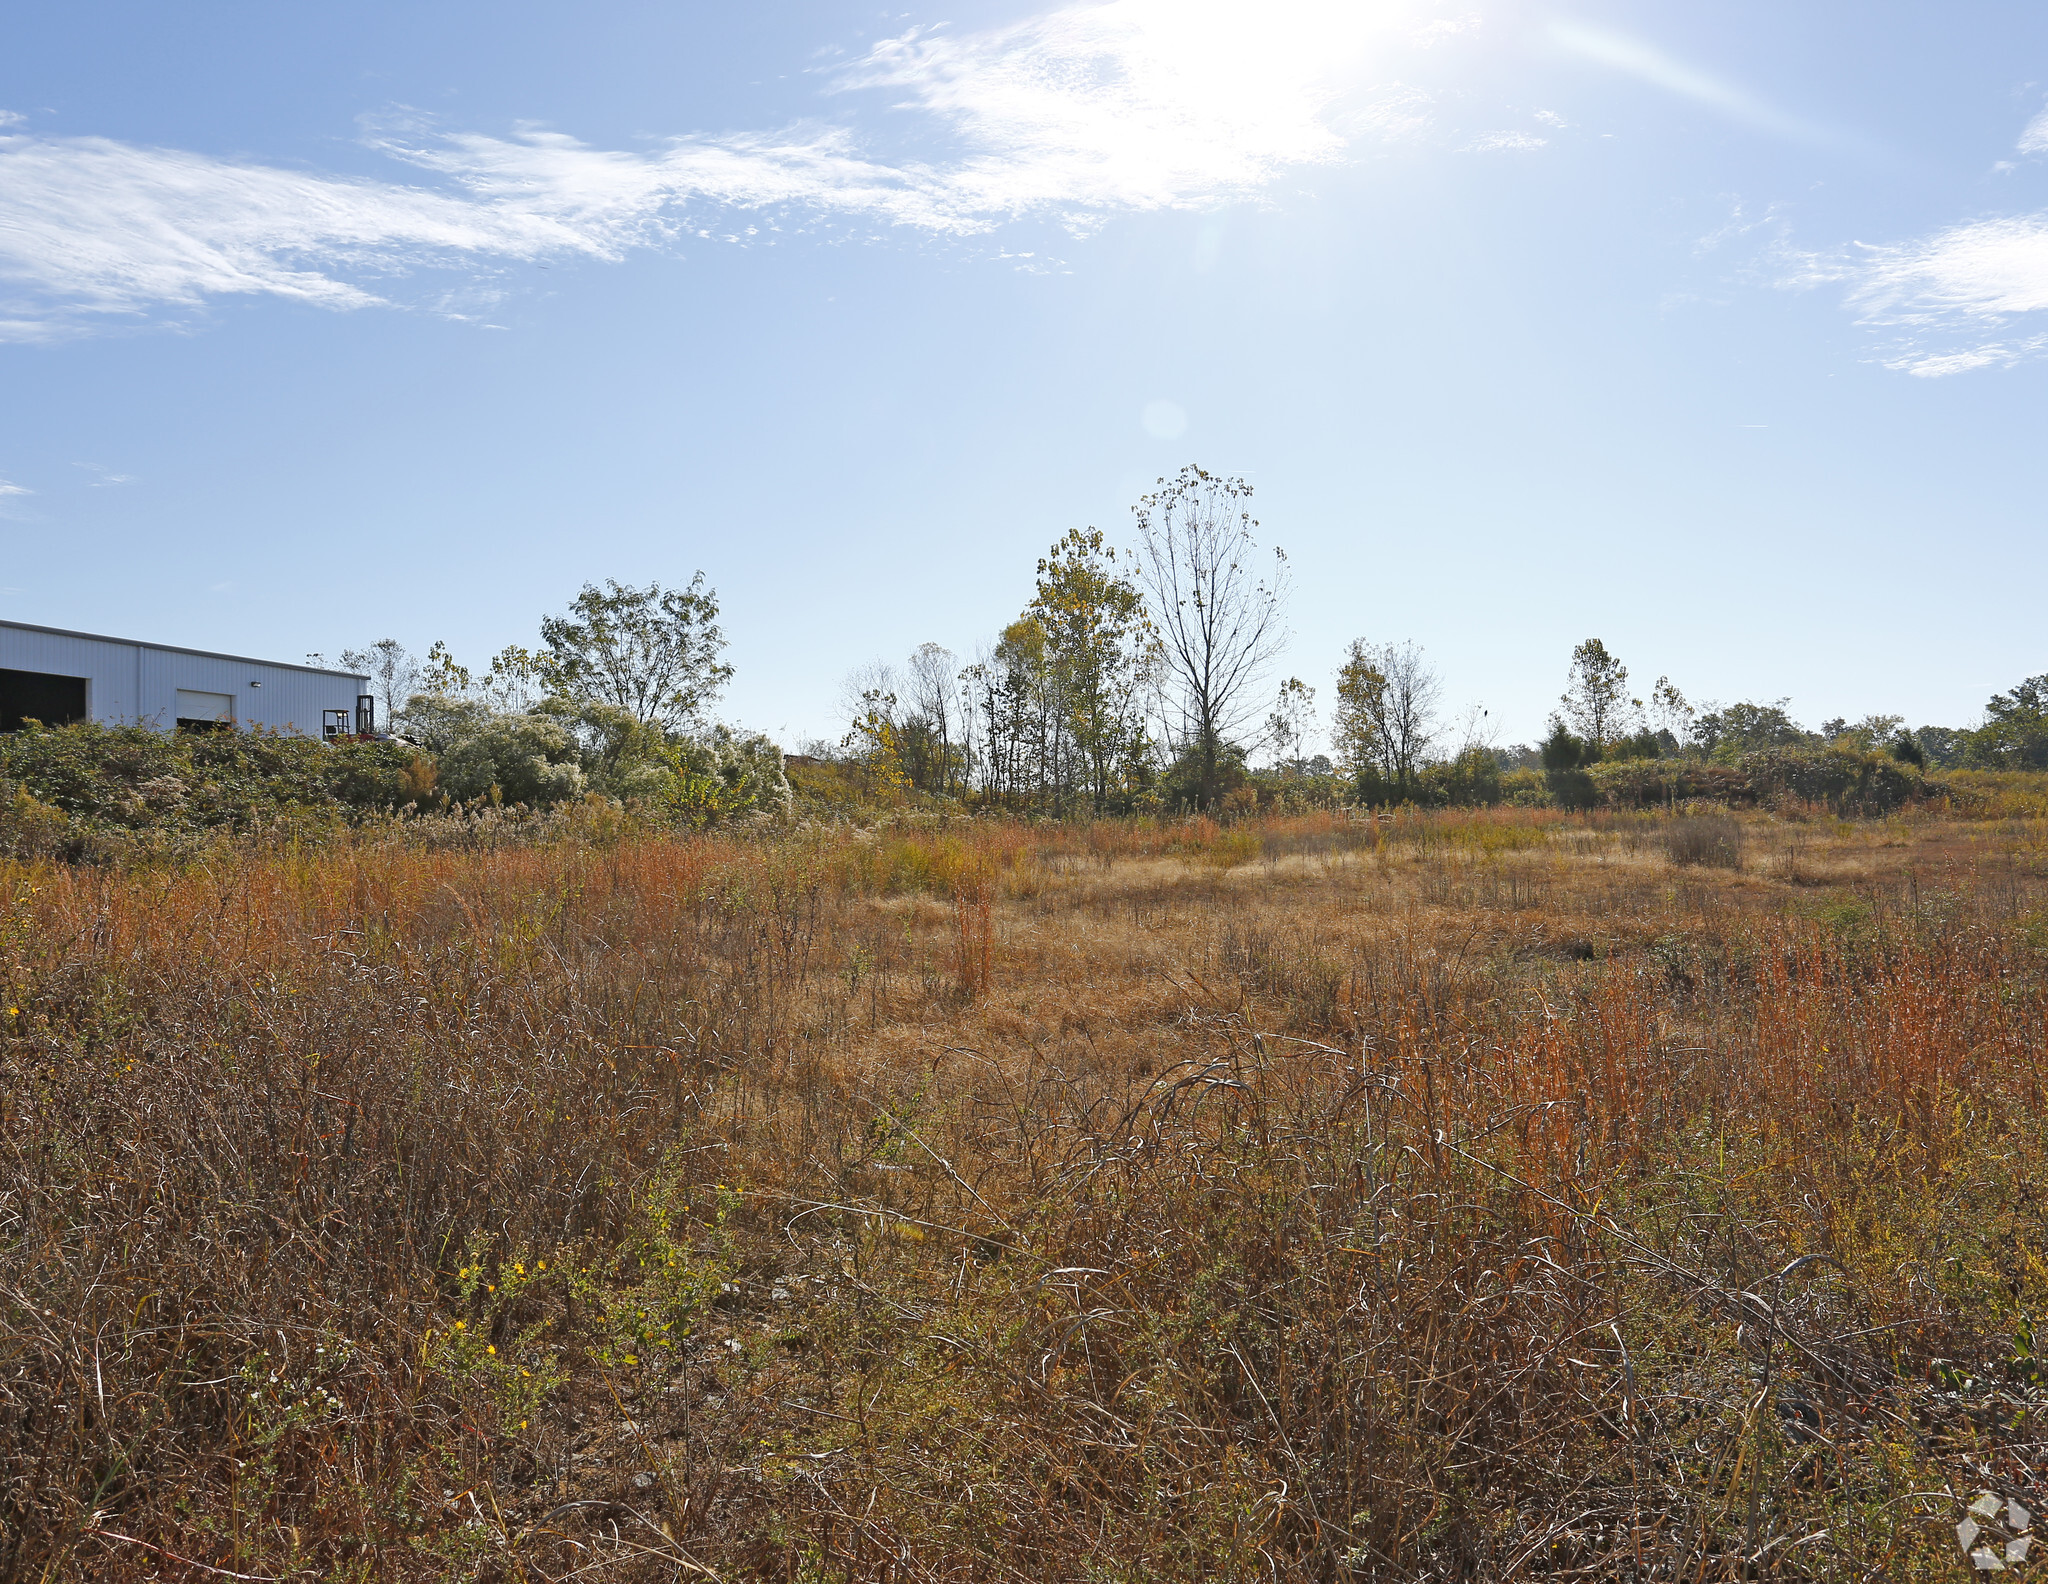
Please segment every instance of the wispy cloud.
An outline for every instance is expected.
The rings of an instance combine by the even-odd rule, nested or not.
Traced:
[[[2018,152],[2036,154],[2048,153],[2048,108],[2044,108],[2023,130],[2017,144]]]
[[[4,479],[0,479],[0,497],[18,496],[31,494],[33,491],[23,486],[18,485]]]
[[[1516,152],[1531,151],[1547,146],[1547,139],[1520,131],[1493,131],[1476,136],[1462,147],[1461,152]]]
[[[962,37],[921,29],[882,44],[840,77],[840,90],[881,89],[904,94],[901,103],[949,122],[971,153],[939,178],[954,202],[974,214],[1014,214],[1045,207],[1144,209],[1179,206],[1255,190],[1285,168],[1337,159],[1346,141],[1329,116],[1351,86],[1346,71],[1373,40],[1391,31],[1400,9],[1323,0],[1270,0],[1256,10],[1222,0],[1113,0],[1110,4],[1071,6],[1013,26]]]
[[[887,40],[830,77],[833,104],[881,92],[947,147],[944,158],[892,160],[870,152],[893,128],[889,117],[859,138],[844,126],[812,123],[772,133],[679,137],[639,150],[596,149],[560,132],[529,127],[498,137],[397,118],[365,126],[363,143],[414,173],[404,180],[348,178],[93,138],[42,138],[0,132],[0,339],[43,339],[97,325],[142,322],[229,296],[268,295],[341,310],[401,300],[400,282],[423,271],[455,269],[486,280],[512,265],[575,257],[606,260],[685,236],[747,235],[724,221],[731,214],[863,222],[937,236],[973,236],[1023,214],[1054,213],[1082,233],[1113,213],[1203,205],[1257,193],[1283,171],[1338,159],[1357,141],[1409,134],[1428,114],[1412,89],[1363,90],[1356,67],[1377,37],[1404,37],[1406,1],[1370,9],[1345,0],[1271,0],[1255,14],[1228,0],[1112,0],[1066,7],[1016,26],[960,35],[922,29]]]
[[[73,465],[94,475],[87,482],[89,488],[113,487],[133,482],[133,476],[113,471],[101,464],[89,462],[80,462]]]
[[[2048,214],[1971,221],[1907,243],[1862,248],[1843,271],[1853,283],[1848,300],[1864,323],[1898,332],[1897,343],[1885,360],[1889,366],[1925,377],[1936,377],[1982,367],[2011,365],[2048,351],[2048,330],[2029,332],[2018,321],[2048,309]]]
[[[9,110],[0,109],[0,129],[9,128],[26,124],[27,117],[21,113]]]

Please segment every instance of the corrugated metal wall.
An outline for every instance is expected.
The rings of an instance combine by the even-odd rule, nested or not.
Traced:
[[[87,678],[87,707],[94,720],[115,724],[143,721],[169,728],[177,718],[176,695],[179,689],[233,696],[236,724],[295,729],[311,737],[321,735],[323,710],[354,710],[358,694],[367,691],[367,679],[352,674],[148,644],[0,621],[0,668]]]

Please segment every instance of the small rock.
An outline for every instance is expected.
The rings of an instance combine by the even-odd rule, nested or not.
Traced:
[[[632,1484],[636,1490],[644,1491],[650,1489],[655,1483],[655,1476],[651,1473],[645,1471],[636,1473],[632,1477]]]

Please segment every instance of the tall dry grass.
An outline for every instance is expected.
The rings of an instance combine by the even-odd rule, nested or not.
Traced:
[[[2038,1508],[2041,1060],[2048,1037],[2048,847],[2039,822],[1744,820],[1741,871],[1675,861],[1688,840],[1668,817],[1499,812],[1239,823],[953,824],[667,841],[602,830],[460,848],[405,835],[291,851],[222,849],[183,869],[8,868],[0,940],[0,1578],[1437,1578],[1911,1578],[1952,1572],[1960,1504],[1987,1488]]]

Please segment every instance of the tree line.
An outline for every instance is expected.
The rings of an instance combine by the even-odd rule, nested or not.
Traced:
[[[1031,596],[1017,616],[966,659],[931,641],[897,664],[871,662],[846,680],[840,736],[805,744],[796,764],[854,782],[859,795],[1055,813],[1215,808],[1237,798],[1432,804],[1536,799],[1566,803],[1736,786],[1725,774],[1745,765],[1800,786],[1817,782],[1798,756],[1834,753],[1833,784],[1885,768],[2048,769],[2048,674],[1992,697],[1977,727],[1908,726],[1895,714],[1801,726],[1784,700],[1694,704],[1667,675],[1643,690],[1600,637],[1574,648],[1547,735],[1536,744],[1499,745],[1483,706],[1447,713],[1442,676],[1413,640],[1351,641],[1332,679],[1327,728],[1317,712],[1317,688],[1274,669],[1287,642],[1288,560],[1280,549],[1262,547],[1249,484],[1190,465],[1137,501],[1128,548],[1093,527],[1068,531],[1037,561]],[[398,734],[434,756],[441,793],[542,803],[588,792],[666,801],[691,818],[788,802],[780,752],[764,739],[712,721],[708,712],[731,678],[716,595],[700,572],[683,588],[586,585],[565,611],[542,620],[536,647],[510,646],[473,672],[436,642],[421,661],[392,638],[341,655],[342,664],[369,673],[383,716]]]
[[[1033,598],[967,665],[940,644],[924,643],[900,668],[876,661],[847,683],[844,737],[807,745],[806,757],[859,769],[872,787],[1050,811],[1212,807],[1233,797],[1272,796],[1369,803],[1487,803],[1509,795],[1568,803],[1591,801],[1610,784],[1687,786],[1679,767],[1733,769],[1762,755],[1779,757],[1754,768],[1811,785],[1817,773],[1784,755],[1873,755],[1912,768],[2048,769],[2048,675],[1993,697],[1977,728],[1907,727],[1901,715],[1830,719],[1812,731],[1790,717],[1787,699],[1694,705],[1667,675],[1639,695],[1622,660],[1596,637],[1573,649],[1547,736],[1537,744],[1499,745],[1483,705],[1447,715],[1442,677],[1414,641],[1353,640],[1333,678],[1326,752],[1305,751],[1323,733],[1314,688],[1296,676],[1273,685],[1272,666],[1285,643],[1286,556],[1258,550],[1249,485],[1190,466],[1135,506],[1135,546],[1119,552],[1098,529],[1069,531],[1038,563]],[[1829,775],[1869,774],[1841,761]],[[1710,775],[1698,784],[1726,790],[1733,783]],[[1645,767],[1661,761],[1667,773],[1646,780]]]

